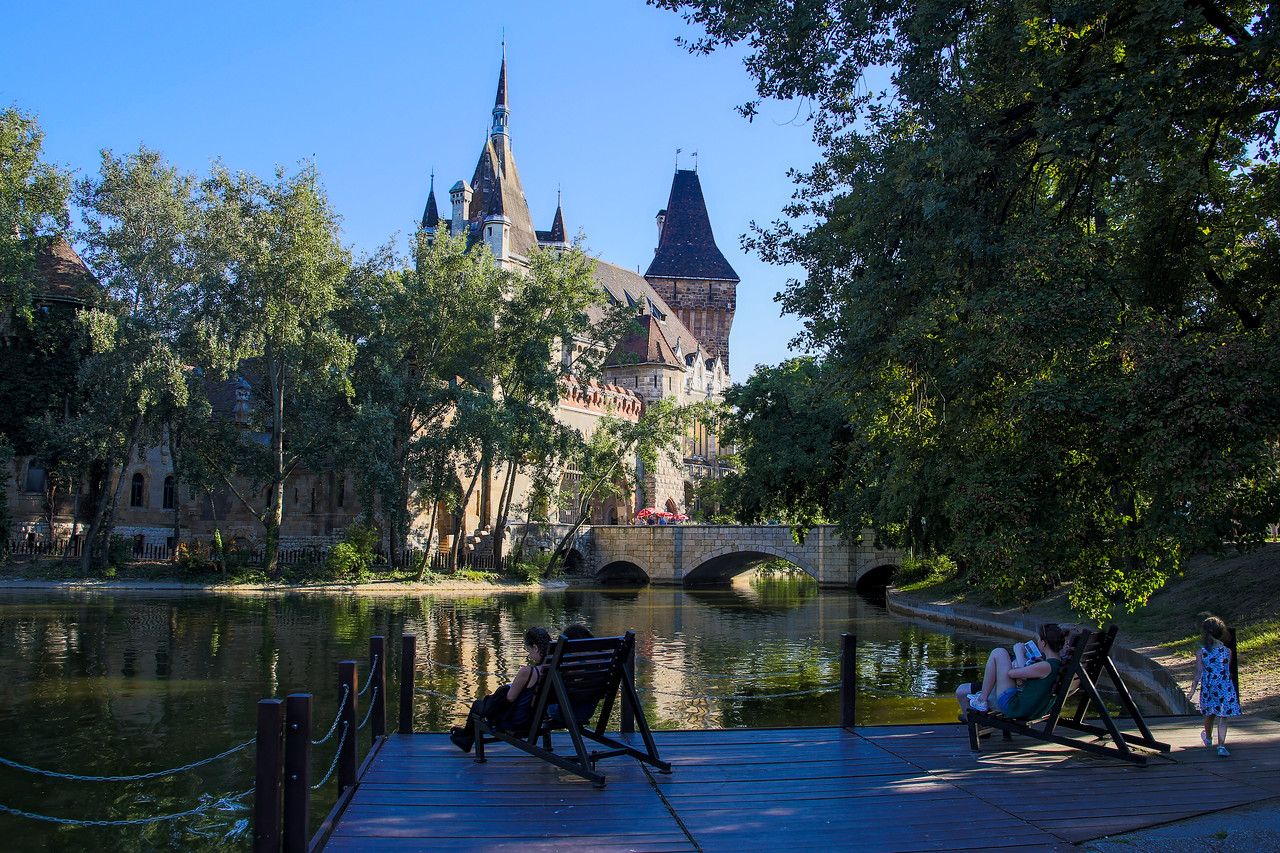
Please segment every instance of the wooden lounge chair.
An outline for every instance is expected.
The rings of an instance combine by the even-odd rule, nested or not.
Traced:
[[[630,658],[635,641],[634,632],[629,631],[623,636],[570,640],[562,635],[552,648],[544,675],[533,698],[531,724],[520,731],[501,731],[478,715],[471,715],[477,762],[485,762],[485,744],[502,741],[590,781],[597,787],[603,787],[607,778],[595,770],[595,763],[604,758],[627,755],[649,764],[665,774],[671,771],[670,764],[661,760],[633,684],[624,675],[624,665]],[[629,709],[645,747],[643,751],[606,735],[604,731],[619,695],[625,709]],[[560,755],[551,750],[551,732],[558,728],[566,728],[574,746],[574,756]],[[584,738],[610,748],[600,751],[587,751]],[[550,705],[558,705],[558,712],[554,717],[547,714]],[[592,710],[581,720],[575,710]],[[591,713],[597,715],[594,727],[589,726]]]
[[[1134,747],[1163,752],[1170,752],[1170,745],[1156,741],[1109,655],[1118,629],[1113,626],[1103,631],[1079,630],[1071,632],[1062,652],[1062,664],[1052,690],[1054,700],[1046,715],[1037,720],[1019,720],[1008,718],[994,711],[982,712],[970,710],[965,714],[971,750],[979,751],[981,728],[1001,730],[1006,741],[1015,733],[1036,739],[1065,745],[1098,755],[1116,757],[1138,764],[1146,764],[1147,755],[1135,751]],[[1123,714],[1133,720],[1140,734],[1129,734],[1120,731],[1098,692],[1099,677],[1105,672],[1113,685]],[[1059,729],[1094,735],[1093,741],[1057,733]],[[1085,722],[1090,711],[1095,712],[1103,725]],[[1072,698],[1077,702],[1073,711],[1064,710]],[[1110,744],[1097,742],[1102,738],[1110,738]]]

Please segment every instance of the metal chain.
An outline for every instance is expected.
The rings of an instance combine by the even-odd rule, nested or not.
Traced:
[[[134,782],[171,776],[206,765],[227,757],[247,748],[256,742],[256,738],[235,746],[219,754],[178,767],[164,770],[144,773],[112,776],[101,776],[67,773],[45,770],[0,757],[0,764],[18,770],[43,776],[50,778],[86,782]]]
[[[641,655],[637,655],[637,660],[647,663],[655,667],[682,674],[686,676],[704,679],[721,680],[750,680],[774,678],[785,678],[795,676],[796,672],[748,673],[743,674],[721,673],[705,673],[693,671],[678,667]],[[833,663],[828,660],[827,665]]]
[[[460,665],[447,663],[433,659],[427,659],[425,663],[442,668],[477,675],[507,678],[507,673],[492,671],[478,670]]]
[[[466,704],[468,700],[458,696],[452,696],[436,691],[421,687],[415,687],[415,692],[447,700],[455,701],[459,703]]]
[[[370,720],[376,702],[378,691],[378,687],[373,689],[372,697],[364,718],[357,727],[357,731],[363,730]]]
[[[144,825],[176,820],[201,814],[215,807],[222,807],[230,805],[241,805],[240,801],[255,789],[250,788],[238,794],[213,799],[194,808],[178,813],[131,819],[103,820],[92,819],[84,820],[57,817],[30,812],[0,804],[0,811],[19,817],[67,826],[86,827],[119,827]]]
[[[324,744],[332,737],[343,714],[350,693],[350,689],[347,685],[343,685],[343,696],[338,710],[332,723],[327,732],[323,737],[317,740],[311,740],[311,744],[316,746]]]
[[[368,691],[373,682],[374,675],[377,669],[379,658],[376,654],[373,658],[368,675],[365,686],[358,692],[358,696],[363,697]]]
[[[739,701],[762,699],[787,698],[832,692],[840,689],[840,684],[831,684],[816,688],[796,691],[751,695],[687,694],[637,687],[637,692],[691,700],[716,700]]]
[[[333,774],[342,752],[346,737],[348,724],[344,721],[342,727],[342,734],[329,769],[321,780],[311,786],[311,790],[317,790],[327,783]]]

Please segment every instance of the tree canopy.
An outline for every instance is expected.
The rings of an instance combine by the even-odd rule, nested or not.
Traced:
[[[788,285],[781,301],[806,322],[802,339],[836,378],[854,436],[843,465],[828,469],[833,514],[848,527],[872,522],[887,539],[956,555],[972,581],[1024,600],[1069,579],[1074,603],[1097,615],[1143,602],[1194,550],[1257,543],[1280,514],[1277,292],[1280,288],[1279,23],[1274,6],[1260,2],[1044,3],[864,2],[860,0],[654,0],[700,24],[706,35],[688,42],[694,52],[743,45],[761,98],[797,98],[810,105],[822,161],[796,175],[796,196],[780,221],[756,230],[746,242],[769,260],[800,264],[805,275]],[[760,101],[741,108],[751,118]]]

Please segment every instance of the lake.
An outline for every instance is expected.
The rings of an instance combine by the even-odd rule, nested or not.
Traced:
[[[94,775],[124,775],[177,766],[221,752],[253,737],[257,700],[298,691],[314,693],[315,738],[321,737],[338,708],[335,661],[357,659],[361,686],[366,681],[369,635],[388,637],[389,727],[396,726],[398,649],[401,633],[418,634],[416,729],[440,731],[461,721],[469,701],[496,688],[523,663],[522,634],[531,624],[556,629],[582,621],[599,635],[634,630],[638,637],[637,683],[653,728],[838,725],[839,643],[844,631],[858,635],[858,725],[954,721],[954,686],[975,677],[991,643],[979,637],[889,615],[882,605],[852,592],[820,591],[809,581],[758,578],[726,589],[567,589],[528,593],[442,593],[426,595],[235,594],[104,592],[0,593],[0,757],[47,769]],[[171,778],[125,783],[54,782],[0,765],[0,803],[11,808],[71,818],[130,818],[183,811],[199,804],[201,796],[235,794],[252,786],[253,746],[223,760]],[[228,805],[199,816],[147,827],[69,829],[0,813],[5,849],[248,849],[247,810]],[[336,738],[314,749],[313,781],[321,779],[334,753]],[[337,796],[332,779],[312,799],[317,822]],[[367,728],[360,738],[360,756],[369,748]]]

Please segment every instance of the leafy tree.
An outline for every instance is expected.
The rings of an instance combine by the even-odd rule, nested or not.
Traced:
[[[530,254],[528,274],[510,276],[506,297],[498,302],[495,323],[497,333],[489,365],[500,401],[495,444],[484,453],[488,461],[502,471],[492,539],[495,565],[500,564],[519,473],[531,467],[555,468],[575,444],[575,435],[553,417],[565,376],[572,374],[582,381],[600,374],[605,359],[633,321],[631,312],[621,306],[601,306],[603,296],[594,275],[595,262],[576,245],[564,250],[537,249]]]
[[[433,507],[429,530],[435,530],[435,506],[452,494],[454,460],[466,438],[452,418],[464,397],[483,393],[487,397],[492,383],[476,374],[477,354],[492,348],[495,335],[493,307],[500,302],[507,277],[483,245],[468,251],[465,237],[454,237],[443,231],[431,237],[422,231],[414,237],[412,266],[392,272],[390,258],[373,259],[373,265],[353,272],[350,303],[344,323],[358,342],[352,372],[354,387],[351,440],[346,457],[359,482],[366,507],[378,501],[387,523],[392,561],[396,565],[406,548],[410,522],[425,506]]]
[[[678,453],[680,439],[689,425],[699,419],[710,420],[705,404],[680,406],[670,399],[664,398],[647,405],[636,422],[610,417],[603,418],[583,444],[575,460],[582,475],[576,494],[560,496],[562,501],[569,501],[576,520],[554,549],[545,574],[549,578],[558,568],[575,536],[589,518],[592,507],[599,501],[634,495],[638,485],[639,472],[656,468],[660,457],[665,455],[673,464],[681,464]]]
[[[64,232],[69,226],[67,202],[70,191],[70,179],[66,173],[41,159],[43,136],[35,119],[13,108],[0,109],[0,329],[14,312],[24,317],[30,317],[31,299],[35,294],[37,237]]]
[[[330,462],[340,403],[350,395],[348,372],[354,350],[352,342],[342,335],[336,321],[351,263],[339,240],[337,221],[310,163],[291,176],[279,169],[271,182],[217,165],[202,187],[203,217],[192,247],[198,271],[199,330],[205,361],[219,375],[241,374],[249,381],[256,405],[252,407],[253,429],[266,437],[265,447],[245,440],[239,443],[238,468],[224,467],[225,483],[265,528],[265,569],[276,574],[285,480],[305,460],[318,467]],[[255,487],[248,491],[235,481],[236,472],[248,477]]]
[[[805,319],[803,342],[816,350],[839,382],[858,436],[833,489],[832,513],[849,528],[870,517],[887,538],[946,551],[958,558],[971,581],[1024,601],[1062,580],[1073,580],[1072,602],[1097,616],[1143,603],[1196,549],[1254,545],[1280,512],[1278,371],[1276,291],[1280,288],[1280,171],[1275,163],[1280,96],[1276,14],[1267,3],[1164,0],[1143,6],[831,2],[820,0],[655,0],[705,27],[694,51],[744,43],[760,97],[798,98],[810,104],[823,160],[802,174],[786,218],[747,241],[767,259],[801,264],[805,277],[788,285],[782,303]],[[873,68],[889,69],[889,85],[877,84]]]
[[[835,497],[833,490],[841,481],[844,461],[852,438],[848,409],[835,376],[823,364],[810,357],[790,359],[774,367],[761,366],[745,383],[731,387],[725,397],[726,416],[722,418],[723,444],[735,447],[741,470],[727,473],[721,486],[727,509],[745,524],[776,518],[792,523],[801,534],[815,524],[824,522]]]

